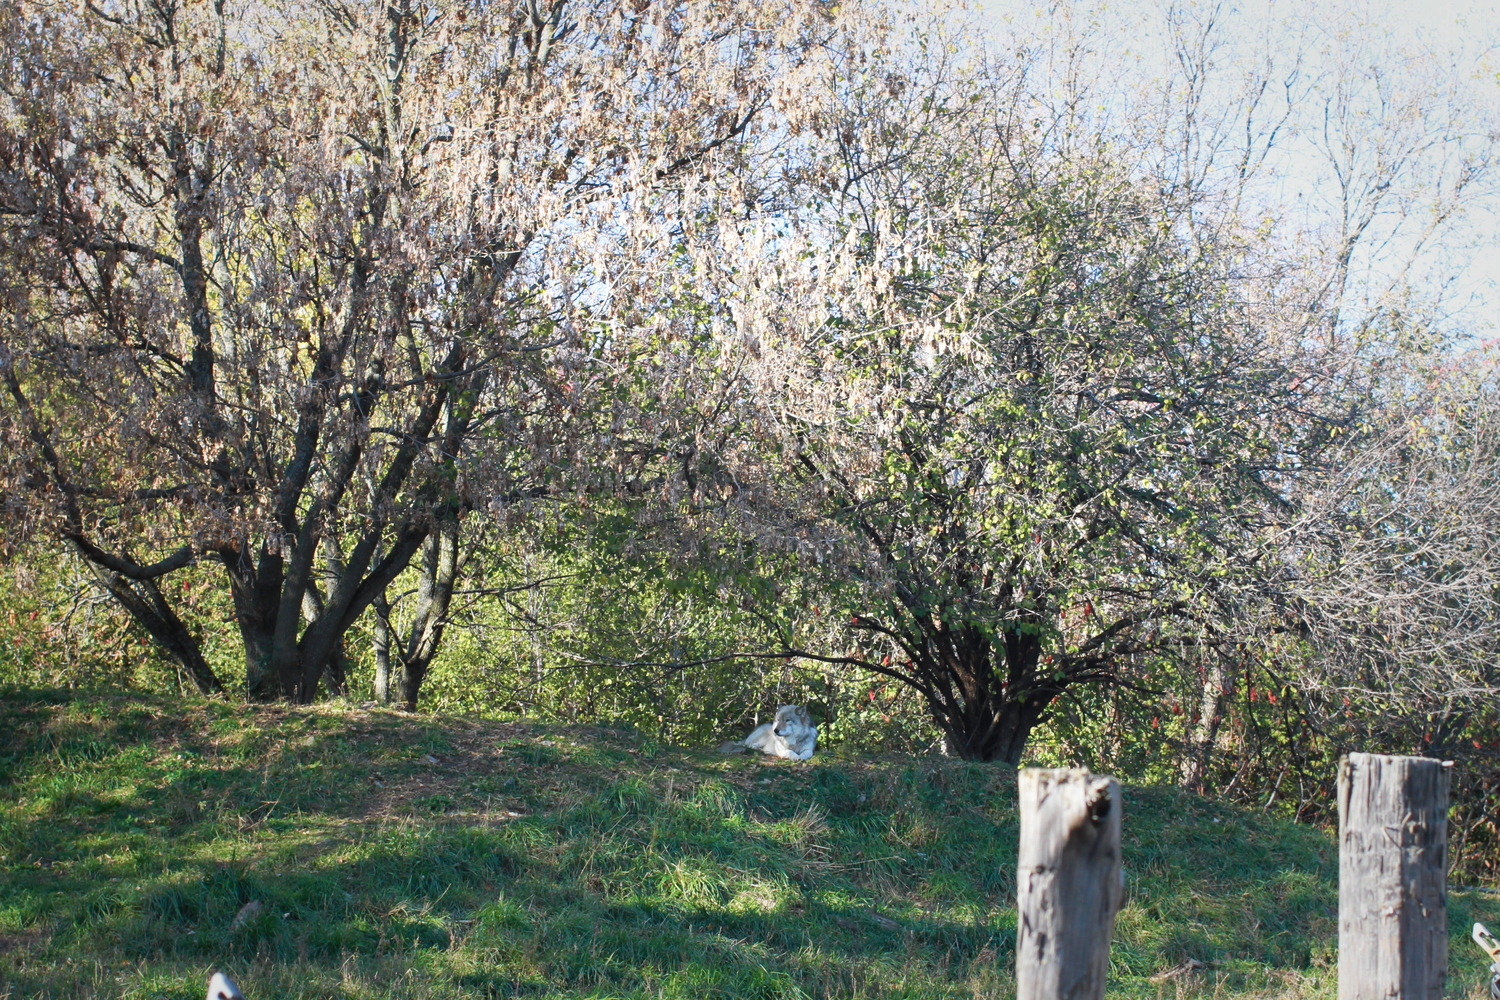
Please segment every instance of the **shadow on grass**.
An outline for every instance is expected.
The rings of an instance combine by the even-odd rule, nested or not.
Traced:
[[[1008,996],[1014,938],[1015,774],[998,766],[919,758],[826,758],[809,765],[650,748],[630,731],[432,719],[324,707],[310,710],[56,692],[14,692],[0,709],[0,989],[16,996],[198,996],[194,978],[213,964],[239,970],[267,996],[890,997]],[[1113,958],[1118,996],[1157,996],[1151,977],[1191,959],[1208,963],[1221,988],[1249,990],[1272,974],[1312,982],[1327,969],[1336,927],[1336,863],[1328,835],[1167,789],[1127,788],[1124,843],[1131,896],[1120,918]],[[1463,899],[1454,919],[1495,919],[1489,902]]]

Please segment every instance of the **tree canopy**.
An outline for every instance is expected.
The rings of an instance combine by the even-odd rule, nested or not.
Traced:
[[[125,3],[69,9],[25,2],[4,9],[0,190],[5,312],[0,370],[6,386],[4,483],[11,529],[56,531],[87,561],[105,587],[206,692],[221,687],[165,582],[176,570],[205,559],[223,567],[245,651],[246,686],[258,696],[311,700],[349,629],[423,547],[480,504],[544,484],[577,445],[566,428],[579,384],[568,375],[612,310],[630,302],[632,275],[671,238],[658,201],[690,214],[694,193],[757,117],[779,113],[838,22],[821,4],[425,3],[224,4],[186,6]]]
[[[0,500],[6,557],[62,544],[74,559],[40,575],[61,582],[76,564],[125,617],[100,634],[146,637],[199,690],[303,701],[341,690],[399,702],[629,720],[663,734],[708,738],[792,697],[816,705],[830,740],[869,729],[971,758],[1019,763],[1044,732],[1058,761],[1171,760],[1174,780],[1276,799],[1314,741],[1326,753],[1376,719],[1386,746],[1482,745],[1495,731],[1494,353],[1462,299],[1461,262],[1494,195],[1499,109],[1482,43],[1440,54],[1430,39],[1383,36],[1345,10],[1320,21],[1212,4],[1143,9],[1058,4],[982,35],[961,11],[807,1],[557,0],[162,4],[115,0],[75,8],[22,1],[0,12]]]

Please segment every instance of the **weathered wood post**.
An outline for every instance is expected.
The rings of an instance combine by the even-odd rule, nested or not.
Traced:
[[[1338,1000],[1442,1000],[1447,972],[1446,837],[1450,765],[1428,758],[1352,753],[1341,762],[1339,776],[1340,855]]]
[[[1101,1000],[1104,994],[1114,919],[1125,895],[1121,862],[1121,796],[1117,781],[1078,769],[1024,769],[1019,778],[1020,844],[1017,878],[1018,933],[1017,954],[1017,1000]]]

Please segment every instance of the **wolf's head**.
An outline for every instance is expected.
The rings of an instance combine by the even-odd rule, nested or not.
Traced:
[[[784,739],[795,740],[805,735],[814,725],[812,718],[805,708],[799,705],[787,705],[779,707],[774,718],[773,733]]]

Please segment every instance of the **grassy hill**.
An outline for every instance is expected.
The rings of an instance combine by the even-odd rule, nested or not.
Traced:
[[[303,998],[971,998],[1012,996],[1015,773],[1000,767],[928,758],[821,755],[809,764],[658,746],[633,731],[411,716],[343,707],[301,709],[59,692],[7,691],[0,706],[0,998],[198,998],[210,967],[226,967],[255,1000]],[[1113,997],[1333,997],[1337,857],[1329,835],[1161,788],[1128,787],[1125,820],[1129,897],[1115,938]],[[1465,932],[1474,918],[1500,923],[1500,900],[1478,892],[1452,894],[1454,996],[1479,997],[1483,967]],[[1192,958],[1206,968],[1163,977]]]

